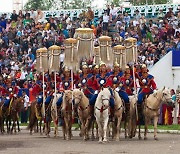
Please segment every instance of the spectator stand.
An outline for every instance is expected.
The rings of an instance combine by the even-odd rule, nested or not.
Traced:
[[[179,7],[180,7],[180,4],[166,4],[162,5],[146,5],[136,6],[124,7],[122,11],[123,12],[127,12],[133,19],[134,14],[136,10],[139,10],[140,15],[144,15],[144,16],[149,18],[156,17],[159,12],[160,9],[163,9],[163,12],[166,13],[167,13],[169,8],[173,8],[173,12],[175,13],[177,12]],[[76,9],[72,10],[63,10],[47,11],[43,11],[45,18],[49,18],[49,16],[56,17],[60,17],[61,14],[66,15],[64,14],[69,14],[69,15],[71,19],[76,18],[83,12],[81,11],[87,11],[87,8],[86,10],[82,9]],[[95,12],[95,16],[97,17],[101,17],[103,15],[104,9],[91,9]],[[8,14],[7,15],[7,18],[10,18],[11,14],[11,12],[0,12],[0,16],[4,13]]]

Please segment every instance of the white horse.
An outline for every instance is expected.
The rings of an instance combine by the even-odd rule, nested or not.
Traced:
[[[111,94],[108,88],[102,88],[96,100],[94,108],[95,111],[94,112],[96,119],[96,121],[98,125],[99,142],[100,144],[103,140],[103,142],[107,142],[107,129],[109,118],[109,103],[111,95]]]
[[[147,132],[148,124],[152,118],[154,121],[154,138],[155,140],[159,139],[157,137],[157,127],[158,119],[160,112],[160,106],[162,102],[165,103],[169,103],[171,106],[173,102],[171,98],[170,90],[164,87],[162,89],[156,90],[158,91],[150,95],[149,96],[149,97],[145,99],[144,106],[143,110],[145,119],[145,127],[144,138],[146,141],[147,137]]]
[[[84,140],[87,140],[89,138],[90,122],[91,117],[90,112],[89,100],[88,99],[84,94],[83,92],[78,89],[74,89],[73,92],[73,96],[74,108],[76,108],[78,113],[78,116],[80,120],[81,124],[81,133],[83,134],[84,138]]]
[[[54,137],[57,137],[58,131],[58,122],[59,116],[58,118],[57,104],[56,104],[59,98],[62,97],[62,94],[56,94],[56,96],[54,96],[54,97],[51,108],[51,115],[54,125],[55,128],[54,133]]]

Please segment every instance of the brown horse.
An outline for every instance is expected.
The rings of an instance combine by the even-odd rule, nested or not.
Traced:
[[[80,120],[81,124],[81,130],[83,137],[84,135],[84,140],[90,139],[89,138],[90,122],[91,118],[90,111],[89,101],[87,97],[85,96],[83,92],[78,89],[74,89],[73,92],[73,97],[74,107],[78,110],[77,113],[78,111],[78,116]]]
[[[43,119],[42,110],[42,104],[38,104],[37,101],[33,101],[35,102],[31,103],[29,118],[29,122],[28,129],[30,129],[30,135],[32,135],[33,128],[34,129],[38,131],[36,132],[40,131],[41,136],[42,134],[42,123]],[[40,130],[38,127],[38,121],[39,122]],[[36,127],[38,128],[35,128]]]
[[[3,123],[2,111],[3,101],[1,99],[0,104],[0,130],[2,134],[4,132]]]
[[[71,132],[72,124],[72,91],[70,90],[66,90],[63,97],[62,110],[63,118],[64,122],[63,127],[63,135],[64,139],[68,140],[71,139],[72,135],[72,130]]]
[[[1,124],[1,132],[4,133],[5,132],[4,125],[4,120],[6,122],[7,132],[8,133],[10,133],[11,124],[11,120],[10,111],[12,104],[14,98],[13,97],[10,101],[10,102],[9,106],[5,106],[3,101],[2,103],[1,108],[1,121],[2,119]]]
[[[11,134],[13,132],[13,128],[15,133],[16,133],[16,122],[20,121],[19,120],[19,112],[23,109],[24,105],[24,98],[22,97],[15,99],[14,100],[10,107],[10,118],[12,119],[13,123],[11,130]]]
[[[51,108],[53,100],[53,97],[50,102],[48,103],[50,104],[45,105],[45,117],[44,115],[45,123],[45,133],[47,137],[50,137],[50,129],[51,125],[50,127],[52,119],[51,114]]]

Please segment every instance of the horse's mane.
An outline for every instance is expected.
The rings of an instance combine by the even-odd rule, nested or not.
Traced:
[[[104,92],[109,92],[110,93],[109,89],[107,88],[103,88],[99,93],[97,99],[98,100],[102,99],[101,98],[100,96],[101,96],[103,92],[104,95]]]
[[[89,100],[86,96],[82,91],[79,92],[81,92],[83,97],[82,98],[82,102],[86,103],[86,101],[88,105],[89,104]]]

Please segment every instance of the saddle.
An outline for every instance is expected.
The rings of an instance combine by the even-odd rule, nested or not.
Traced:
[[[45,105],[49,105],[51,101],[53,98],[53,96],[48,96],[45,101]]]
[[[62,99],[64,98],[60,97],[56,103],[57,106],[60,107],[62,103],[63,100]]]
[[[4,105],[2,106],[6,107],[10,107],[9,106],[11,102],[11,99],[9,99],[11,98],[7,99],[4,101]]]

